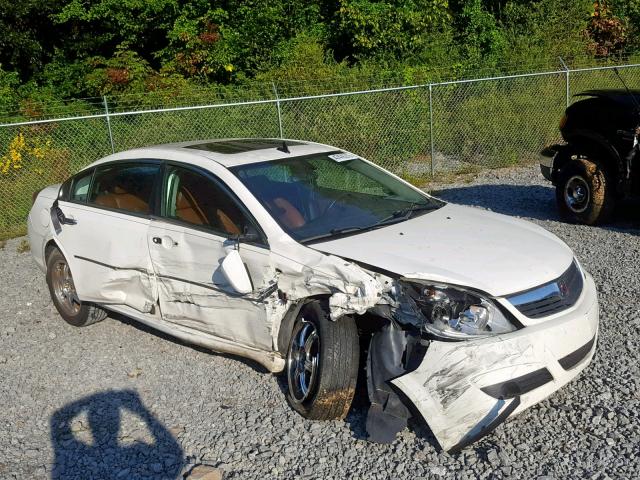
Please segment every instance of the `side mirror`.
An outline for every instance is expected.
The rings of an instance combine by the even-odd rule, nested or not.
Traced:
[[[225,278],[235,291],[241,294],[247,294],[253,291],[253,289],[249,275],[238,251],[234,249],[230,251],[222,262],[221,266],[222,272]]]

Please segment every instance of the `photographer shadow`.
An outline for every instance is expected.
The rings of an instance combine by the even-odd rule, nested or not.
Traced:
[[[55,456],[51,479],[60,480],[68,477],[87,479],[114,479],[150,477],[157,479],[175,479],[183,467],[183,452],[177,441],[164,425],[144,406],[137,392],[130,390],[111,390],[86,397],[65,406],[54,413],[50,421],[51,438]],[[124,424],[124,416],[135,421]]]

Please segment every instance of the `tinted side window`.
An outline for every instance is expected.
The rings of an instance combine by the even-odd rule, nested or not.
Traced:
[[[77,175],[73,180],[71,186],[68,197],[70,201],[83,202],[83,203],[87,201],[93,170]]]
[[[151,208],[153,189],[160,167],[156,164],[112,164],[101,167],[97,167],[91,189],[89,203],[104,207],[135,213],[144,214],[151,214]]]
[[[249,226],[248,220],[232,198],[215,182],[205,176],[190,170],[174,166],[168,166],[166,179],[164,205],[165,215],[169,218],[182,221],[194,225],[208,227],[225,235],[233,236],[243,233],[245,228]]]

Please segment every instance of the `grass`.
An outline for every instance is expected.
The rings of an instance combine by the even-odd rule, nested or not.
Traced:
[[[6,242],[6,240],[26,235],[27,231],[26,225],[22,224],[17,224],[19,225],[14,225],[9,228],[5,230],[0,232],[0,242]]]
[[[17,253],[22,254],[22,253],[26,253],[30,251],[30,246],[29,242],[25,239],[22,239],[16,249]]]

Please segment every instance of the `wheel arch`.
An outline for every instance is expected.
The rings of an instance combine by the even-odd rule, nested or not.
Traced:
[[[44,243],[43,252],[43,256],[45,267],[46,267],[48,260],[49,256],[53,250],[57,248],[67,260],[72,268],[73,262],[65,248],[61,244],[55,237],[51,237]]]
[[[553,174],[554,182],[557,180],[558,174],[567,163],[571,161],[574,155],[584,155],[593,157],[603,168],[616,185],[616,190],[619,194],[623,189],[622,182],[626,178],[624,161],[620,154],[614,146],[610,144],[605,137],[595,132],[587,130],[579,130],[565,136],[568,143],[559,153],[554,162],[554,170]]]
[[[69,262],[69,257],[67,253],[58,240],[52,237],[44,243],[44,248],[42,252],[43,254],[44,262],[45,266],[49,260],[49,256],[53,250],[57,248]]]
[[[294,325],[297,318],[301,310],[308,304],[314,302],[318,302],[325,311],[329,314],[329,302],[330,294],[322,294],[304,298],[291,305],[281,320],[277,340],[277,350],[281,355],[286,356]]]
[[[45,244],[43,253],[43,257],[45,261],[45,264],[48,260],[49,256],[53,250],[57,248],[60,249],[59,245],[57,243],[54,239],[49,239]]]

